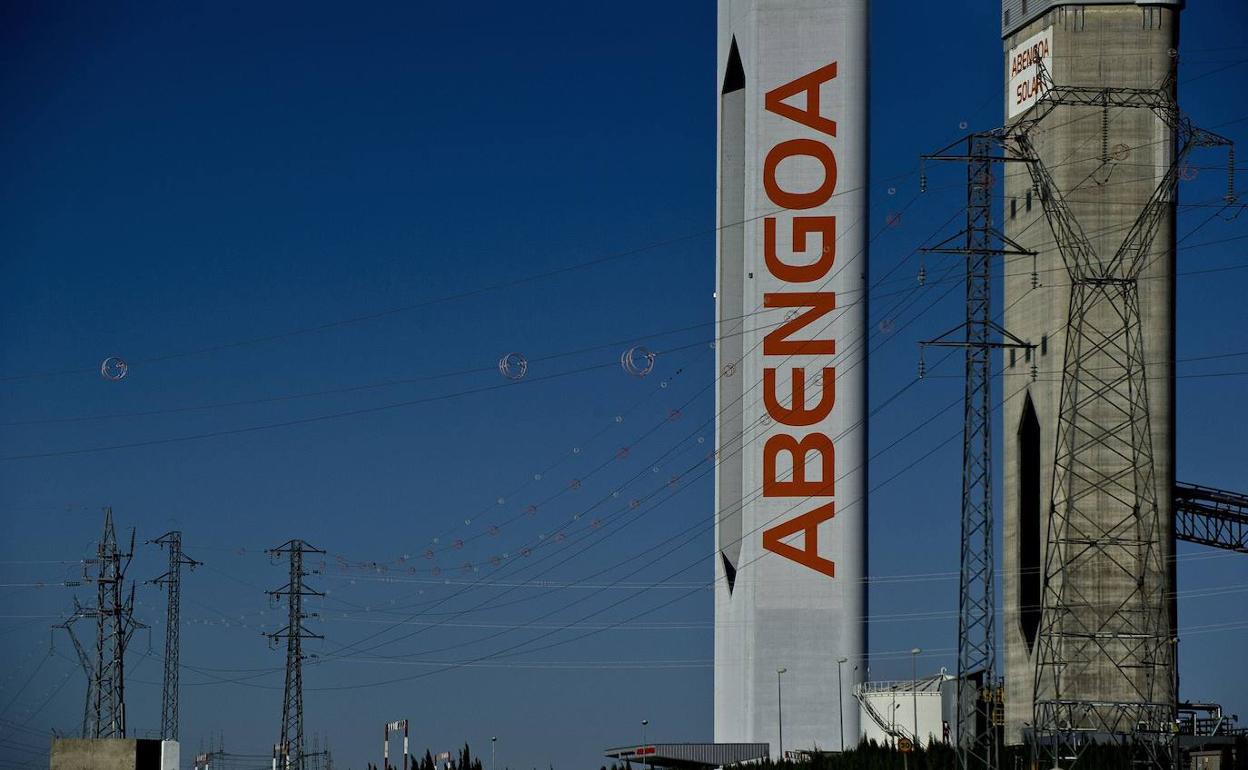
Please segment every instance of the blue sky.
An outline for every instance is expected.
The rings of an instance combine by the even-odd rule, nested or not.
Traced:
[[[262,551],[297,536],[327,550],[311,627],[324,635],[305,671],[307,732],[329,735],[340,767],[376,761],[381,723],[409,717],[415,746],[441,750],[498,736],[500,767],[598,767],[601,747],[638,740],[643,717],[656,740],[711,739],[711,491],[705,454],[711,431],[715,64],[713,3],[555,4],[202,5],[6,3],[0,28],[2,282],[0,292],[0,769],[37,756],[48,729],[75,730],[84,686],[67,638],[47,629],[72,607],[73,589],[53,585],[78,575],[108,505],[140,541],[130,575],[150,579],[163,571],[161,552],[143,541],[180,527],[187,552],[206,564],[184,579],[183,755],[220,733],[230,751],[265,755],[280,726],[282,656],[259,635],[282,621],[263,593],[286,579]],[[954,326],[962,309],[957,281],[916,288],[917,247],[946,226],[963,201],[954,171],[917,193],[917,155],[1001,119],[999,21],[990,3],[875,2],[872,35],[872,405],[880,405],[914,378],[917,341]],[[960,381],[932,376],[879,410],[871,432],[872,461],[870,571],[897,578],[871,585],[871,675],[907,677],[909,647],[923,647],[923,668],[954,667],[960,419]],[[1182,191],[1178,345],[1179,365],[1178,478],[1245,490],[1244,407],[1248,218],[1208,217],[1226,186],[1223,155],[1200,155]],[[1247,710],[1248,672],[1234,664],[1248,640],[1242,601],[1248,558],[1182,547],[1180,572],[1183,696]],[[1194,4],[1183,16],[1182,100],[1199,124],[1245,140],[1248,9],[1227,2]],[[163,599],[156,587],[140,586],[138,615],[156,629],[134,637],[128,682],[130,725],[139,734],[158,728]],[[631,378],[618,368],[619,352],[636,343],[660,352],[650,376]],[[509,384],[496,365],[510,351],[530,361],[525,381]],[[106,382],[94,370],[111,354],[132,364],[123,382]]]

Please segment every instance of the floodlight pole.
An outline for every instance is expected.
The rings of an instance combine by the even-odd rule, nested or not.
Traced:
[[[787,668],[781,667],[776,669],[777,679],[778,707],[778,727],[779,758],[782,763],[784,758],[783,741],[783,720],[781,675],[787,672]]]

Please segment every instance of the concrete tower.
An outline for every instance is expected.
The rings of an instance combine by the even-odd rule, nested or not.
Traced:
[[[1015,745],[1026,739],[1033,717],[1047,535],[1054,497],[1054,466],[1071,284],[1029,175],[1017,164],[1010,165],[1005,178],[1005,234],[1036,252],[1036,288],[1030,258],[1014,258],[1005,266],[1004,326],[1036,346],[1032,352],[1006,351],[1004,363],[1004,548],[1005,740]],[[1007,122],[1024,116],[1036,95],[1026,67],[1028,50],[1041,57],[1054,82],[1061,85],[1155,89],[1162,86],[1176,61],[1180,2],[1004,0],[1003,9]],[[1150,110],[1059,107],[1034,130],[1035,147],[1098,254],[1112,255],[1158,185],[1173,157],[1173,133]],[[1175,213],[1172,205],[1164,214],[1138,280],[1158,525],[1138,535],[1154,544],[1169,565],[1173,565],[1174,410],[1173,406]],[[1084,701],[1132,699],[1123,673],[1104,661],[1088,660],[1070,669],[1067,694]],[[1066,576],[1089,604],[1113,610],[1131,591],[1119,571],[1104,565]],[[1153,577],[1172,598],[1173,566]],[[1157,691],[1162,698],[1174,699],[1172,669]],[[1124,458],[1107,451],[1096,458],[1112,471]],[[1173,598],[1168,607],[1169,636],[1174,632]],[[1097,414],[1097,420],[1123,419],[1110,414]],[[1113,500],[1088,504],[1110,508]]]
[[[866,351],[867,0],[720,0],[718,8],[718,145],[717,368],[715,739],[720,742],[769,742],[774,757],[784,750],[835,749],[856,744],[859,717],[851,689],[865,674]]]

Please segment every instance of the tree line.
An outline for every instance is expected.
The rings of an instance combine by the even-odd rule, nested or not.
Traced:
[[[774,761],[769,759],[745,766],[744,770],[960,770],[956,748],[949,743],[933,742],[925,746],[916,746],[912,752],[901,752],[892,746],[865,740],[855,748],[841,753],[813,753],[801,760]],[[1085,748],[1077,766],[1091,770],[1138,770],[1140,757],[1131,748],[1112,744],[1093,744]],[[412,765],[413,770],[485,770],[466,742],[455,758],[436,760],[429,750]],[[1027,746],[1002,746],[999,764],[1000,770],[1031,770],[1038,767]],[[1233,747],[1223,748],[1220,766],[1223,770],[1248,770],[1248,738],[1240,736]],[[617,763],[602,765],[599,770],[648,770],[641,764]],[[369,762],[366,770],[402,770],[402,758],[391,757],[389,769]]]

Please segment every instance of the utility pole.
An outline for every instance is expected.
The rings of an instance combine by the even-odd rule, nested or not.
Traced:
[[[777,692],[778,738],[778,743],[779,755],[778,762],[784,762],[783,738],[783,711],[781,675],[787,672],[787,668],[781,667],[776,669],[777,681]]]
[[[104,527],[95,558],[84,561],[84,582],[96,583],[96,607],[84,607],[76,601],[74,614],[60,626],[67,630],[88,676],[88,683],[83,723],[83,736],[90,738],[126,738],[126,717],[124,693],[124,663],[125,651],[135,631],[146,626],[133,618],[134,594],[133,583],[127,598],[124,591],[125,573],[133,556],[134,534],[132,529],[128,552],[123,553],[118,547],[111,506],[105,509]],[[96,642],[94,657],[89,655],[72,630],[72,624],[81,619],[94,619],[96,623]],[[96,567],[94,576],[86,573],[91,565]]]
[[[277,590],[266,592],[275,603],[285,596],[288,604],[288,624],[279,631],[264,634],[275,648],[279,640],[286,640],[286,673],[280,738],[274,749],[274,763],[281,761],[283,770],[305,770],[302,689],[302,640],[324,638],[303,628],[303,620],[316,615],[303,612],[303,598],[309,596],[319,597],[325,595],[304,585],[303,579],[311,574],[303,568],[303,558],[306,553],[322,554],[326,552],[296,538],[265,552],[276,561],[285,555],[289,563],[289,578],[287,584]]]
[[[642,738],[643,736],[642,746],[643,752],[648,752],[647,739],[647,727],[649,723],[649,719],[644,719],[641,721],[642,729]],[[649,770],[649,764],[648,753],[645,754],[646,758],[643,762],[647,770]]]
[[[383,763],[382,770],[397,770],[397,767],[389,763],[389,748],[392,731],[397,735],[399,730],[402,730],[403,741],[402,756],[402,770],[409,770],[410,759],[409,742],[409,724],[407,718],[390,722],[385,725],[383,736]]]
[[[992,426],[991,361],[994,350],[1033,347],[1011,334],[991,318],[992,260],[1012,255],[1035,255],[1004,236],[993,224],[994,164],[1008,160],[993,153],[996,143],[991,136],[973,134],[922,160],[966,162],[967,166],[966,215],[963,231],[923,251],[963,255],[966,261],[965,282],[966,301],[965,320],[959,326],[920,346],[964,348],[965,372],[962,477],[957,696],[958,753],[961,770],[992,770],[997,767],[998,750],[990,703],[981,695],[994,686],[996,665],[992,467]],[[982,686],[975,686],[975,678],[981,679]]]
[[[919,733],[917,715],[917,701],[918,689],[917,666],[917,655],[921,653],[921,649],[916,647],[911,650],[912,664],[912,676],[913,680],[911,689],[912,699],[914,735],[914,745],[921,748],[922,744]]]
[[[842,754],[845,749],[843,711],[843,689],[842,670],[843,664],[849,660],[843,656],[838,658],[837,663],[838,687],[838,716],[840,740],[840,750]]]
[[[169,559],[167,572],[149,582],[167,588],[167,603],[161,731],[161,739],[177,741],[179,737],[179,668],[180,646],[180,590],[181,568],[185,565],[191,569],[202,564],[182,552],[181,531],[171,531],[147,543],[159,545],[163,550],[167,546]]]

